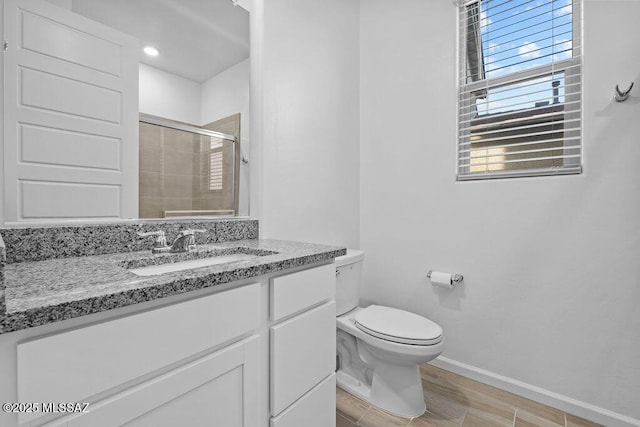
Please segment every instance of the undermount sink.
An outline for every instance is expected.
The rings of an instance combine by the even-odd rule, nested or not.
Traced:
[[[205,267],[222,264],[249,260],[257,257],[274,254],[276,252],[248,249],[250,248],[234,248],[230,249],[207,251],[178,254],[157,255],[153,257],[132,261],[123,265],[130,272],[139,276],[151,276]]]

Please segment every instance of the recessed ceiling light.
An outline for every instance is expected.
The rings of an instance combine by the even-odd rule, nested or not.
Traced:
[[[156,48],[152,46],[145,46],[143,49],[143,50],[147,55],[152,56],[154,57],[159,55],[159,50]]]

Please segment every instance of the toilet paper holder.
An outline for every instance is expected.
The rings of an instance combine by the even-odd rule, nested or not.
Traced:
[[[453,273],[451,276],[451,284],[459,284],[463,279],[463,275],[459,273]],[[427,273],[427,278],[431,279],[432,271],[434,270],[429,270]]]

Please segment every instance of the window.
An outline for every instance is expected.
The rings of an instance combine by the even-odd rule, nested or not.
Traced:
[[[210,140],[208,150],[208,172],[206,179],[205,187],[210,191],[219,191],[223,189],[223,140],[215,137],[209,137]]]
[[[581,173],[581,69],[580,0],[472,0],[460,5],[460,72],[458,109],[458,180],[462,180],[577,173]]]

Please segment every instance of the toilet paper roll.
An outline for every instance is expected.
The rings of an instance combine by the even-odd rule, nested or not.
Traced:
[[[430,278],[432,285],[442,287],[449,288],[453,288],[452,280],[452,276],[450,273],[438,272],[433,271]]]

